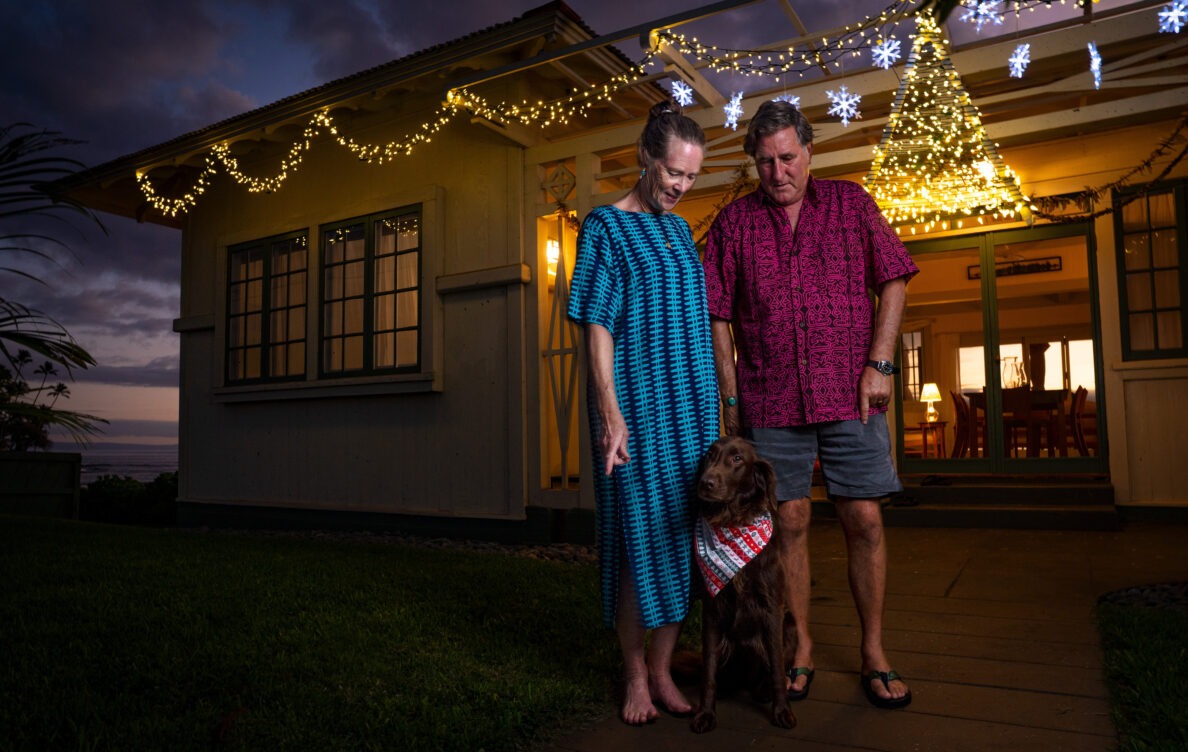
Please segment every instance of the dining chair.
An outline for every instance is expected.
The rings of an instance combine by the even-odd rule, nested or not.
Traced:
[[[955,434],[954,445],[949,457],[954,458],[965,457],[970,449],[969,443],[970,431],[970,406],[963,394],[953,391],[949,391],[954,403],[955,425],[954,430]]]
[[[1080,456],[1090,456],[1084,432],[1083,415],[1087,398],[1087,388],[1079,385],[1073,396],[1069,417],[1072,425],[1070,432],[1073,444]]]

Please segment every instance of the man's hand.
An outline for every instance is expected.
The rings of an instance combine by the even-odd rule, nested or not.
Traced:
[[[740,425],[739,408],[737,404],[733,406],[723,406],[722,411],[722,418],[724,431],[727,436],[739,436]]]
[[[860,420],[865,425],[868,421],[870,408],[884,407],[889,404],[894,381],[892,376],[883,374],[873,368],[865,367],[860,378],[858,393]]]

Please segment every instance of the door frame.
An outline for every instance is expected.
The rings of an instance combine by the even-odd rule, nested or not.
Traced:
[[[898,468],[901,473],[983,474],[1035,474],[1108,473],[1108,451],[1100,317],[1100,302],[1095,233],[1091,222],[1079,222],[960,235],[904,242],[913,258],[946,251],[978,249],[981,278],[984,346],[989,453],[988,457],[956,459],[908,458],[904,456],[903,394],[902,375],[895,377],[895,445]],[[1003,452],[1000,342],[994,248],[1002,244],[1038,241],[1075,236],[1085,237],[1089,282],[1090,311],[1093,348],[1098,451],[1097,456],[1056,458],[1046,457],[1017,458],[1005,456]],[[897,342],[896,357],[898,362],[902,348]]]

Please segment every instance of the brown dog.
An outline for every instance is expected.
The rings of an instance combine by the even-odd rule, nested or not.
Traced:
[[[714,587],[722,586],[715,596],[700,574],[694,576],[703,586],[703,678],[701,704],[690,724],[694,732],[709,732],[716,727],[716,700],[720,669],[751,659],[746,675],[759,696],[765,696],[770,686],[773,724],[791,729],[797,722],[788,702],[784,666],[786,591],[785,567],[779,555],[779,533],[774,524],[777,509],[774,472],[770,464],[758,457],[749,441],[735,437],[721,437],[710,447],[702,461],[697,497],[698,513],[711,528],[741,528],[770,513],[770,541],[727,582],[715,579]]]

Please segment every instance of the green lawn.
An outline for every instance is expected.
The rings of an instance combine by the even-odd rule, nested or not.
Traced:
[[[1106,677],[1121,748],[1124,752],[1182,752],[1188,749],[1188,613],[1144,607],[1100,604],[1097,611],[1105,658]]]
[[[0,517],[0,571],[5,593],[0,605],[0,721],[5,749],[270,750],[402,749],[508,749],[523,745],[563,720],[608,708],[619,661],[615,634],[600,624],[596,568],[488,554],[306,539],[135,528],[17,517]]]

